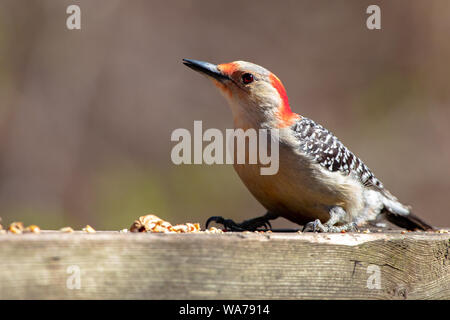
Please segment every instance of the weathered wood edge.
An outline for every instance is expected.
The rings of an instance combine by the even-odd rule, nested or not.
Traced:
[[[450,299],[450,234],[424,233],[400,233],[296,234],[287,233],[163,234],[133,234],[113,232],[101,232],[89,234],[79,232],[68,234],[57,232],[43,232],[42,234],[0,235],[0,299],[244,299]],[[76,289],[77,270],[79,270],[81,289]],[[379,270],[380,290],[374,278]]]

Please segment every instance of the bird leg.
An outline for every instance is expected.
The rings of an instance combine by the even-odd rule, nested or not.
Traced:
[[[265,215],[251,219],[243,221],[242,223],[237,223],[230,219],[226,219],[220,216],[214,216],[209,218],[206,223],[206,230],[208,227],[211,222],[215,222],[223,225],[226,231],[265,231],[273,229],[269,220],[276,219],[278,216],[268,211]]]
[[[334,225],[340,223],[345,223],[346,211],[341,207],[336,206],[330,209],[329,213],[331,218],[326,222],[323,225],[319,219],[315,220],[306,224],[301,232],[309,231],[316,232],[329,232],[336,233],[344,231],[356,231],[357,229],[356,223],[352,222],[338,226]]]

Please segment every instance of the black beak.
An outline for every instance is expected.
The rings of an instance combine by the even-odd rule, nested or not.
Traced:
[[[228,80],[230,80],[228,76],[222,74],[216,65],[206,62],[196,60],[188,59],[183,59],[183,64],[194,70],[207,75],[219,81]]]

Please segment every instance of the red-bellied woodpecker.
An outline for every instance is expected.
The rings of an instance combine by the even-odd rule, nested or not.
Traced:
[[[268,211],[266,215],[239,223],[220,217],[211,217],[207,223],[214,221],[221,223],[229,230],[253,230],[270,226],[269,220],[282,217],[303,226],[308,230],[327,232],[337,232],[351,230],[366,223],[376,221],[382,213],[388,220],[403,228],[427,230],[433,228],[410,212],[410,208],[400,203],[382,184],[362,161],[350,151],[327,129],[307,118],[292,112],[284,86],[274,74],[262,67],[248,62],[240,61],[216,65],[196,60],[184,59],[183,64],[209,77],[222,92],[229,102],[233,116],[235,128],[248,129],[277,129],[279,142],[279,171],[273,175],[261,175],[259,170],[255,170],[253,164],[234,164],[235,170],[249,190]]]

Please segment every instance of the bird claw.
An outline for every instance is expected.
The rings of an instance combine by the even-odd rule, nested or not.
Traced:
[[[313,221],[306,224],[303,229],[303,232],[307,231],[318,232],[328,232],[335,233],[351,231],[356,231],[358,230],[356,222],[352,222],[337,226],[334,225],[339,224],[346,223],[345,216],[346,218],[346,213],[343,208],[337,206],[332,208],[331,208],[329,212],[330,216],[329,220],[323,224],[321,222],[319,219]]]
[[[354,222],[353,222],[349,224],[350,226],[349,225],[350,230],[348,231],[358,232],[359,230],[359,229],[356,223]]]
[[[226,219],[221,216],[212,216],[206,221],[205,228],[208,229],[209,225],[211,222],[215,222],[216,224],[220,224],[224,226],[225,231],[246,231],[242,229],[241,229],[237,223],[230,219]]]
[[[303,226],[302,232],[327,232],[327,230],[325,230],[325,226],[323,226],[319,219],[316,219],[316,220],[309,222]]]
[[[230,219],[226,219],[221,216],[211,216],[206,222],[205,227],[207,230],[211,222],[215,222],[215,223],[223,225],[225,231],[267,231],[272,229],[271,223],[266,219],[261,218],[263,217],[247,220],[241,223],[237,223]],[[265,229],[258,229],[262,227]]]
[[[357,223],[353,222],[340,226],[333,226],[325,224],[322,224],[319,219],[317,219],[304,225],[302,232],[328,232],[332,233],[347,232],[347,231],[354,232],[358,231]]]

